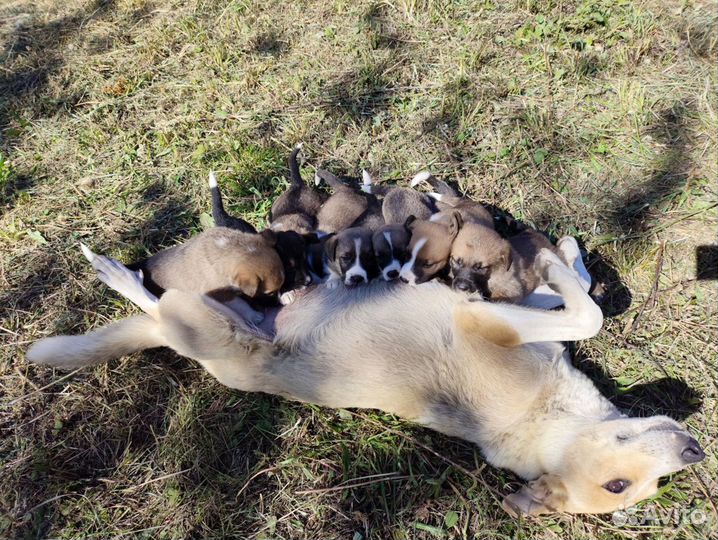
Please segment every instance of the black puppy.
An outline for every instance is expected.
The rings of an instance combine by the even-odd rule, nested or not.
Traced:
[[[335,288],[341,283],[350,287],[368,282],[378,275],[372,244],[372,232],[366,228],[349,228],[338,233],[325,236],[320,239],[320,243],[310,246],[309,262],[310,268],[317,280],[326,280],[327,288]]]
[[[306,263],[307,245],[316,242],[316,236],[312,233],[302,235],[294,231],[275,231],[276,241],[276,250],[283,264],[285,277],[284,283],[281,290],[280,300],[284,303],[290,303],[294,296],[292,291],[302,288],[312,282]],[[212,199],[212,213],[216,226],[225,227],[252,234],[257,234],[256,229],[249,223],[243,219],[228,215],[224,209],[221,196],[214,173],[210,171],[209,182]]]

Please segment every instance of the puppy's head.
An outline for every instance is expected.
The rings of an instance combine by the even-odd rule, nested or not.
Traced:
[[[458,234],[451,248],[450,264],[452,280],[452,288],[471,293],[478,291],[489,294],[486,288],[486,283],[491,273],[508,271],[513,261],[513,252],[510,244],[492,229],[481,224],[467,223]]]
[[[285,275],[282,261],[276,249],[277,240],[276,233],[266,228],[261,233],[251,236],[251,240],[247,241],[235,254],[237,258],[232,265],[232,274],[230,278],[234,285],[249,297],[271,296],[278,293],[284,282]]]
[[[412,215],[405,223],[411,233],[408,251],[408,260],[402,267],[400,274],[402,281],[415,285],[425,282],[440,274],[446,269],[450,255],[452,244],[463,224],[461,216],[458,212],[452,212],[447,225],[435,222],[414,220]]]
[[[306,258],[306,253],[307,245],[317,241],[314,234],[302,235],[294,231],[284,231],[276,233],[277,240],[276,247],[277,252],[282,262],[285,276],[283,290],[290,290],[303,288],[311,282],[311,278],[307,267]]]
[[[408,249],[411,233],[406,225],[384,225],[375,232],[372,237],[372,241],[373,249],[377,265],[382,278],[386,281],[390,281],[398,278],[403,264],[408,260]]]
[[[512,514],[539,514],[559,511],[573,513],[605,513],[629,507],[656,493],[659,478],[702,460],[706,456],[695,439],[678,423],[664,415],[645,418],[626,418],[604,421],[587,428],[572,440],[565,451],[558,469],[542,476],[517,492],[504,498],[503,507]]]
[[[328,238],[324,244],[325,262],[332,272],[340,276],[345,285],[352,286],[369,282],[376,272],[375,268],[376,264],[373,250],[371,233],[368,229],[360,228],[348,228]]]

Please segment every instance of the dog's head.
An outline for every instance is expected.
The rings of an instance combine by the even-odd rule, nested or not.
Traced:
[[[604,421],[589,427],[579,433],[566,449],[557,470],[543,475],[517,492],[506,497],[502,505],[509,513],[534,515],[552,512],[587,513],[605,513],[629,507],[657,492],[659,478],[702,460],[706,456],[695,439],[678,423],[664,415],[646,418],[623,418]]]
[[[284,215],[271,223],[270,227],[274,232],[293,231],[302,235],[311,234],[315,228],[315,219],[307,214],[301,213],[293,213],[291,214]]]
[[[472,293],[480,291],[487,295],[486,284],[491,274],[497,272],[505,272],[509,270],[513,261],[513,253],[510,243],[504,239],[493,229],[480,224],[466,223],[459,232],[451,248],[450,264],[452,281],[452,287],[457,290]]]
[[[327,266],[336,274],[340,276],[345,285],[352,286],[368,282],[376,275],[376,264],[372,244],[372,235],[368,229],[356,227],[344,230],[328,238],[324,245],[324,255]]]
[[[277,238],[276,247],[277,252],[282,261],[285,276],[283,290],[288,290],[299,289],[307,285],[312,281],[307,266],[306,257],[307,245],[317,241],[316,236],[312,233],[305,235],[300,234],[294,231],[282,231],[275,234]]]
[[[452,244],[463,224],[461,216],[458,212],[452,212],[447,226],[438,222],[414,220],[412,215],[405,224],[412,234],[409,244],[409,259],[401,268],[400,276],[402,281],[415,285],[425,282],[442,273],[446,269],[450,256]]]
[[[282,261],[276,249],[277,239],[276,234],[268,228],[260,233],[246,236],[241,245],[241,249],[233,250],[233,254],[236,258],[231,265],[230,281],[244,294],[250,297],[271,296],[277,294],[284,283],[285,275]]]
[[[382,278],[386,281],[394,280],[398,278],[403,264],[408,260],[408,249],[411,233],[409,229],[404,225],[384,225],[375,232],[372,237],[372,241],[373,249],[377,265]]]

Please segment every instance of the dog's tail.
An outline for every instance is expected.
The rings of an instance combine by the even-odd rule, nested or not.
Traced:
[[[337,176],[330,172],[323,169],[316,169],[315,176],[315,185],[319,186],[323,182],[335,190],[340,189],[347,189],[348,187],[345,183],[340,180]]]
[[[212,207],[212,215],[216,226],[226,226],[227,218],[229,217],[224,208],[221,196],[214,171],[210,171],[209,176],[209,182],[208,182],[211,193]]]
[[[97,365],[144,349],[167,345],[159,330],[158,325],[149,315],[139,315],[120,320],[83,335],[67,336],[56,336],[42,339],[31,346],[26,355],[27,359],[32,362],[62,369],[71,369],[80,367]]]
[[[303,180],[302,180],[298,162],[298,156],[302,148],[302,143],[298,143],[293,150],[290,155],[288,159],[288,165],[290,173],[290,184],[292,188],[295,188],[304,186]]]
[[[443,202],[441,198],[448,197],[458,197],[459,195],[454,189],[445,182],[437,179],[429,171],[421,171],[414,176],[409,185],[414,188],[421,184],[425,183],[429,185],[434,191],[428,194],[428,195],[437,200]]]
[[[374,180],[369,172],[365,170],[362,170],[362,184],[360,189],[365,193],[374,195],[385,196],[394,186],[387,186],[381,184],[382,180]]]

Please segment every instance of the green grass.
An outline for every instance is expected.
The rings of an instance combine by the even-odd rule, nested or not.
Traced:
[[[566,1],[202,2],[10,0],[0,6],[0,425],[0,538],[526,538],[702,538],[716,533],[716,315],[716,285],[696,278],[695,247],[716,242],[716,3],[601,0]],[[223,388],[191,362],[164,350],[147,353],[69,375],[27,364],[23,354],[31,342],[47,334],[84,331],[134,311],[95,280],[77,249],[77,240],[127,260],[172,244],[201,229],[200,215],[209,211],[207,172],[215,168],[229,208],[260,226],[273,199],[286,185],[285,159],[294,143],[305,142],[306,181],[316,165],[354,176],[364,167],[378,177],[403,181],[426,166],[467,193],[552,233],[576,235],[591,253],[588,265],[607,289],[605,328],[598,337],[575,345],[575,362],[618,404],[635,414],[667,413],[686,422],[709,454],[704,462],[667,479],[659,498],[642,503],[639,513],[704,509],[708,522],[614,526],[610,516],[557,516],[517,521],[504,514],[496,501],[520,484],[514,475],[485,465],[475,447],[373,411],[336,411]]]

